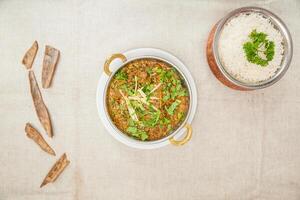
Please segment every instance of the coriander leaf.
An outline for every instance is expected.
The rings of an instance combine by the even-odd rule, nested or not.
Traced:
[[[131,134],[131,136],[138,138],[144,141],[145,140],[148,138],[148,135],[145,131],[137,129],[136,127],[128,127],[127,130],[127,132]]]
[[[272,60],[275,53],[275,49],[274,51],[275,45],[273,41],[272,41],[268,43],[267,43],[265,47],[266,47],[267,54],[266,55],[267,60],[270,61]]]
[[[161,71],[165,71],[161,68],[156,68],[156,72],[159,74],[163,72]]]
[[[128,124],[129,126],[134,127],[135,125],[135,121],[130,118]]]
[[[168,93],[164,95],[163,100],[164,102],[170,99],[171,96],[170,93]]]
[[[149,94],[155,86],[152,84],[148,84],[144,86],[142,90],[146,95],[150,95]]]
[[[143,142],[144,141],[148,138],[148,134],[144,131],[141,131],[140,134],[140,138]]]
[[[166,117],[162,118],[162,120],[160,122],[161,125],[165,125],[170,123],[171,121],[167,118]]]
[[[178,112],[177,117],[180,122],[183,118],[185,114],[182,112]]]
[[[134,134],[136,134],[138,130],[136,127],[129,127],[127,128],[127,132],[128,132],[133,135]]]
[[[128,78],[127,73],[126,73],[121,70],[122,71],[118,71],[115,75],[115,78],[118,80],[127,80]]]
[[[183,89],[179,91],[178,94],[179,97],[183,96],[187,96],[187,91],[184,89]]]
[[[127,128],[127,132],[131,134],[131,136],[138,138],[144,141],[145,140],[148,138],[148,134],[144,131],[140,130],[135,127],[128,126],[130,127]]]
[[[152,73],[152,68],[148,67],[147,66],[146,71],[148,74],[149,75],[153,74]]]
[[[141,111],[145,111],[146,110],[142,104],[138,101],[132,100],[134,101],[131,101],[132,106],[136,109],[139,109]]]
[[[180,100],[177,100],[175,101],[171,104],[169,108],[165,107],[165,108],[169,115],[173,115],[176,108],[181,102]]]
[[[143,122],[145,126],[152,127],[156,126],[157,122],[158,123],[160,116],[161,112],[159,111],[155,112],[151,112],[149,113],[151,116],[151,118],[147,120],[146,120]]]
[[[167,127],[167,131],[169,131],[173,128],[172,127],[170,123]]]
[[[126,92],[126,94],[130,95],[134,95],[134,90],[130,88],[125,84],[123,85],[121,85],[120,88],[121,89]]]
[[[243,49],[245,53],[247,60],[252,63],[259,65],[263,67],[268,65],[268,62],[272,60],[274,56],[275,52],[275,45],[273,41],[269,41],[267,38],[267,34],[266,34],[262,32],[258,32],[254,29],[249,35],[250,41],[247,42],[243,44]],[[261,54],[263,54],[265,58],[261,58]]]

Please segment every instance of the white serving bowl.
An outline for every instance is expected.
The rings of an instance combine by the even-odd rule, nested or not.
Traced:
[[[121,54],[114,54],[105,62],[103,70],[104,70],[99,80],[97,89],[96,98],[96,102],[98,110],[99,115],[105,127],[112,136],[119,141],[131,147],[142,149],[152,149],[162,147],[171,143],[177,146],[181,146],[189,141],[192,135],[192,130],[191,123],[195,114],[196,109],[197,105],[197,92],[194,80],[190,73],[184,64],[177,58],[169,53],[159,49],[149,48],[140,48],[127,51]],[[141,141],[128,136],[120,131],[114,124],[110,118],[107,110],[106,97],[107,89],[109,85],[111,79],[114,75],[116,71],[127,64],[127,63],[140,58],[152,58],[164,61],[172,66],[177,69],[182,76],[186,83],[189,92],[190,98],[190,103],[188,112],[186,117],[183,123],[175,130],[167,136],[161,139],[153,141]]]

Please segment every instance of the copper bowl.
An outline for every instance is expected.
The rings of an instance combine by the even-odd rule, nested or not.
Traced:
[[[210,33],[208,38],[206,51],[207,55],[207,60],[210,68],[213,73],[218,80],[225,85],[233,89],[243,91],[261,89],[270,86],[282,78],[289,66],[292,59],[293,49],[292,39],[288,29],[281,19],[277,16],[271,12],[265,9],[257,7],[243,7],[233,11],[228,14],[217,23],[212,29]],[[264,81],[256,83],[245,83],[238,80],[228,73],[222,64],[219,57],[218,46],[219,38],[224,26],[233,18],[243,13],[251,13],[254,12],[258,13],[269,19],[273,24],[275,28],[279,30],[283,37],[284,41],[283,40],[284,53],[280,68],[273,77]]]

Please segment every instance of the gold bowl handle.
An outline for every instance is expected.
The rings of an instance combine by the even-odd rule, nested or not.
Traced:
[[[109,68],[110,65],[113,60],[118,58],[122,60],[122,62],[126,62],[127,58],[122,54],[119,53],[115,54],[114,54],[109,58],[105,61],[104,67],[104,71],[109,77],[112,73]]]
[[[181,140],[176,140],[175,141],[174,136],[169,139],[170,143],[176,146],[180,146],[185,144],[191,139],[192,135],[192,128],[190,124],[185,124],[185,126],[184,126],[187,130],[185,137]]]

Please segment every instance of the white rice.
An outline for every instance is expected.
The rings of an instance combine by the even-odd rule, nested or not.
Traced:
[[[265,18],[261,14],[257,13],[252,13],[247,15],[245,14],[241,14],[234,18],[229,21],[224,27],[220,35],[219,43],[218,48],[219,54],[222,64],[227,72],[240,81],[246,83],[256,83],[270,79],[280,69],[284,51],[283,46],[283,37],[280,32],[276,29],[269,19]],[[255,28],[257,32],[262,32],[267,34],[267,39],[274,42],[275,46],[274,51],[275,51],[273,59],[269,61],[268,65],[263,67],[252,63],[248,62],[243,48],[243,44],[249,40],[249,35]]]

